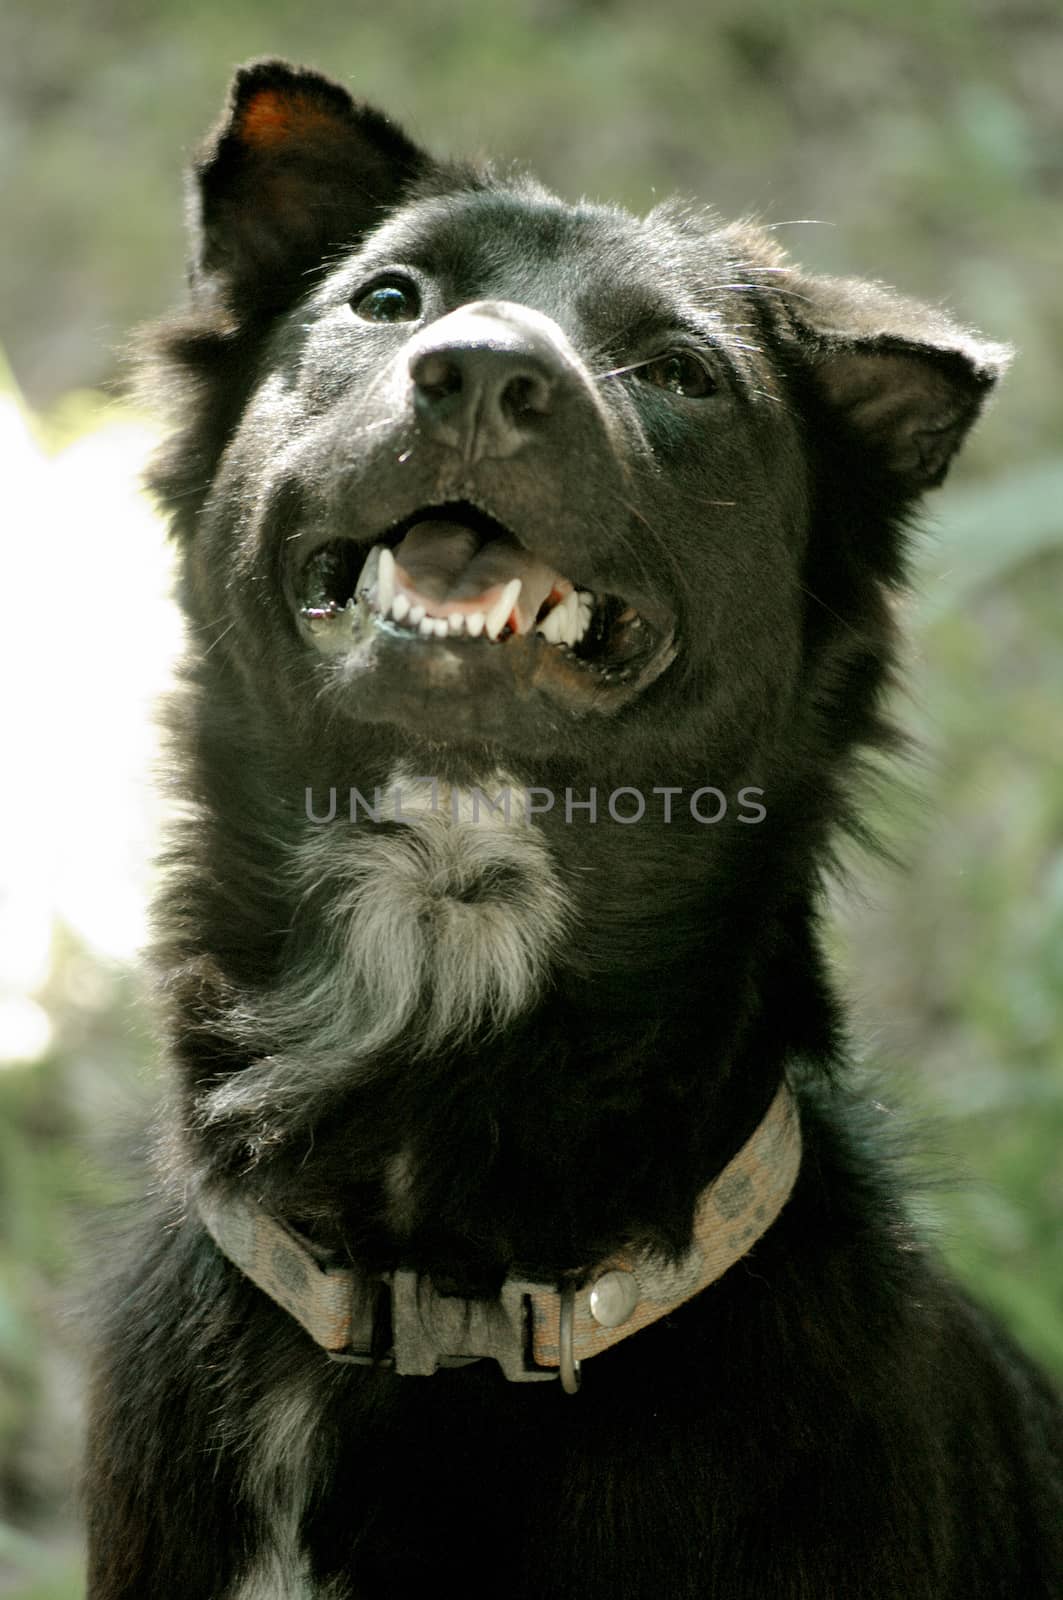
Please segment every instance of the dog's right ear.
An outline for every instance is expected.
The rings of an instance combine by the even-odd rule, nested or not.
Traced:
[[[937,309],[901,296],[875,282],[793,274],[786,280],[792,297],[791,315],[804,331],[806,354],[818,388],[836,415],[910,498],[943,482],[951,461],[1012,356],[1010,349],[962,328]]]
[[[335,250],[352,243],[397,202],[405,189],[435,164],[382,113],[354,101],[343,87],[312,71],[268,59],[249,64],[236,72],[225,114],[194,164],[191,215],[193,236],[192,281],[194,293],[220,299],[232,312],[273,312],[287,307],[310,286],[310,276]]]

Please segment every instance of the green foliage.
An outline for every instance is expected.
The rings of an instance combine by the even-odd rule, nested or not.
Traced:
[[[954,496],[939,535],[924,553],[917,656],[908,675],[913,702],[903,720],[922,745],[917,804],[902,824],[897,806],[881,807],[876,823],[904,864],[901,872],[856,867],[865,894],[846,901],[835,951],[863,998],[856,1027],[875,1040],[868,1052],[878,1070],[889,1073],[891,1099],[939,1122],[930,1174],[951,1170],[951,1183],[937,1189],[926,1213],[955,1269],[1009,1322],[1029,1348],[1063,1375],[1063,1021],[1063,765],[1060,761],[1060,709],[1063,705],[1063,504],[1063,464],[1049,464],[1002,479],[982,496]]]
[[[28,1537],[0,1524],[0,1591],[9,1600],[79,1600],[84,1592],[83,1563],[79,1553],[69,1548],[69,1542],[58,1541],[56,1545]]]
[[[135,981],[65,935],[55,942],[53,972],[41,997],[55,1023],[54,1046],[40,1061],[23,1065],[0,1063],[0,1592],[14,1600],[67,1600],[79,1593],[77,1541],[68,1528],[80,1452],[80,1392],[84,1353],[82,1300],[88,1285],[85,1247],[109,1206],[126,1193],[121,1168],[114,1152],[123,1128],[136,1130],[147,1121],[150,1044],[142,1026],[143,1000]]]

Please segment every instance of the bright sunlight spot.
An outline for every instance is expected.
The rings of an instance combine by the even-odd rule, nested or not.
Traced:
[[[0,451],[10,508],[0,619],[0,674],[6,687],[0,733],[5,760],[0,802],[4,851],[0,864],[0,1059],[24,1060],[46,1050],[50,1036],[29,996],[48,976],[53,930],[62,922],[103,957],[127,961],[143,943],[150,860],[162,801],[153,791],[153,764],[158,748],[153,708],[170,677],[182,630],[170,597],[171,559],[162,524],[139,484],[155,436],[141,419],[116,407],[97,409],[89,425],[71,445],[49,455],[15,393],[0,394]]]

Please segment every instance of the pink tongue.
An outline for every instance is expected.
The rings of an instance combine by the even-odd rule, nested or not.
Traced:
[[[425,521],[415,524],[394,551],[399,587],[435,616],[486,611],[500,597],[503,587],[514,578],[521,578],[521,590],[517,605],[517,618],[520,632],[529,631],[542,605],[555,588],[566,594],[572,586],[552,569],[536,559],[509,536],[499,536],[482,545],[480,536],[470,529],[451,522]]]

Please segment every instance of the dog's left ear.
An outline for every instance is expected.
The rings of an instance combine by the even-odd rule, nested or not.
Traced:
[[[399,202],[406,188],[436,165],[382,112],[353,100],[342,86],[311,70],[263,59],[238,70],[231,86],[228,105],[194,165],[191,210],[193,291],[221,299],[232,311],[272,312],[285,308],[311,287],[314,271],[343,246],[352,244]]]
[[[941,483],[955,454],[1012,354],[1006,346],[991,343],[959,327],[937,310],[905,299],[871,282],[783,273],[779,286],[786,292],[788,312],[798,326],[816,386],[833,410],[912,496]]]

